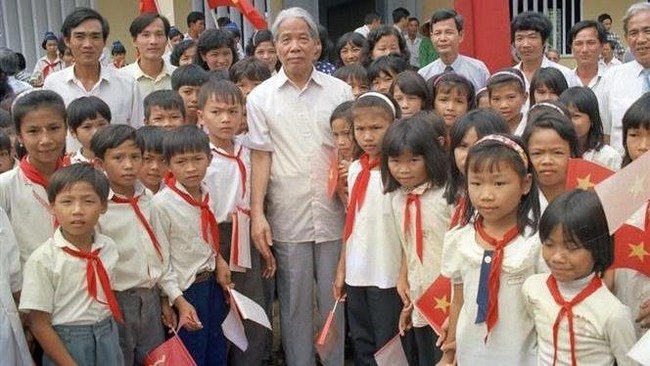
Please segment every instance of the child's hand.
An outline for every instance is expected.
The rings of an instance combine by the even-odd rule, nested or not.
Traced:
[[[181,296],[175,300],[175,305],[178,310],[179,314],[179,322],[183,324],[185,329],[189,331],[194,331],[202,329],[203,327],[194,307]]]
[[[649,328],[650,326],[650,299],[646,299],[641,305],[639,309],[639,312],[635,320],[638,324],[639,323],[642,328]]]
[[[411,302],[401,310],[398,326],[400,336],[404,336],[405,332],[412,328],[412,314],[413,306]]]
[[[341,160],[338,165],[339,171],[339,179],[340,183],[341,181],[345,184],[347,184],[347,179],[348,171],[350,164],[351,163],[346,160]]]
[[[176,329],[178,324],[178,320],[177,316],[175,312],[168,302],[167,298],[161,298],[162,317],[162,321],[165,326],[169,328]]]
[[[345,295],[345,269],[344,265],[339,264],[337,268],[335,279],[333,283],[333,295],[335,300],[342,299]]]
[[[400,276],[398,279],[397,286],[397,290],[399,295],[402,300],[404,307],[406,307],[410,306],[411,302],[410,295],[410,288],[406,276]]]
[[[270,247],[272,246],[272,236],[270,226],[264,215],[262,213],[258,214],[251,212],[251,236],[255,246],[263,258],[265,267],[262,271],[262,276],[265,278],[271,278],[274,274],[276,270],[276,262]]]
[[[228,264],[220,254],[216,259],[216,278],[217,282],[223,289],[223,290],[227,292],[229,288],[234,288],[234,284],[232,282],[230,269]]]
[[[436,343],[436,347],[441,348],[442,348],[443,344],[447,338],[449,325],[449,317],[447,317],[443,323],[442,325],[441,334],[440,334]]]

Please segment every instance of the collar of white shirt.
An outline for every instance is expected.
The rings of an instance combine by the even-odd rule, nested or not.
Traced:
[[[69,83],[72,82],[79,81],[76,77],[74,71],[77,65],[72,65],[74,66],[66,68],[59,72],[65,73],[63,74],[65,82]],[[110,83],[110,79],[109,74],[110,72],[108,67],[104,67],[100,63],[100,73],[98,83],[102,81],[106,81],[106,82]]]
[[[324,82],[323,77],[324,79],[325,75],[319,72],[312,66],[312,69],[309,80],[303,89],[303,90],[307,88],[312,81],[316,83],[317,85],[322,86]],[[295,85],[288,77],[285,72],[283,66],[278,72],[276,76],[278,81],[277,87],[279,88],[283,86],[288,83],[295,86]]]
[[[133,75],[136,80],[138,80],[143,77],[150,79],[154,81],[157,81],[161,79],[166,76],[172,77],[171,76],[175,68],[175,67],[169,64],[163,60],[163,67],[160,73],[156,77],[152,77],[144,73],[144,71],[140,68],[139,64],[139,60],[131,64],[133,69]]]
[[[146,188],[140,182],[136,182],[135,186],[134,187],[134,193],[133,198],[139,197],[145,195],[146,193]],[[115,193],[112,189],[109,189],[108,201],[109,200],[110,200],[115,196],[119,197],[120,198],[128,198],[120,194]]]
[[[68,247],[75,250],[80,250],[76,246],[64,238],[61,232],[61,227],[56,229],[53,235],[53,243],[55,247],[61,248]],[[105,247],[104,246],[104,242],[101,240],[97,240],[97,233],[93,233],[93,242],[91,247],[91,251]]]

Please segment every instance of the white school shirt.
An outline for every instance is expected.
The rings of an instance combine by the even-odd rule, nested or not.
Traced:
[[[622,166],[622,162],[623,158],[619,152],[610,146],[605,144],[598,151],[591,149],[583,153],[582,158],[586,160],[598,163],[614,171],[620,170]]]
[[[32,74],[34,76],[37,72],[43,74],[45,68],[50,64],[46,54],[38,59],[35,65]],[[53,63],[54,65],[48,74],[48,78],[52,73],[62,70],[64,68],[64,64],[62,60],[58,56]]]
[[[392,211],[392,194],[384,194],[380,169],[375,169],[371,171],[363,206],[356,212],[353,229],[345,247],[346,265],[345,283],[351,286],[374,286],[384,289],[396,287],[401,265],[401,259],[402,251],[398,231]],[[357,159],[349,166],[348,175],[348,186],[352,188],[361,170],[361,164]]]
[[[54,234],[54,219],[48,210],[49,204],[46,190],[42,186],[33,183],[26,178],[17,163],[16,167],[0,175],[0,206],[7,214],[10,219],[17,240],[20,253],[21,264],[25,263],[34,250]]]
[[[476,302],[480,276],[481,265],[485,250],[476,241],[477,234],[472,222],[464,226],[459,226],[446,233],[444,240],[441,274],[450,278],[453,284],[462,284],[464,302],[459,314],[456,332],[456,355],[459,365],[511,365],[516,366],[535,365],[535,335],[533,319],[526,312],[524,298],[521,293],[521,288],[525,280],[538,271],[541,245],[537,235],[525,237],[520,235],[505,247],[503,262],[501,271],[498,301],[498,319],[485,342],[487,327],[485,322],[475,324],[478,307]]]
[[[436,279],[440,273],[443,243],[444,236],[448,229],[454,209],[454,206],[448,204],[444,196],[444,188],[434,188],[427,182],[411,191],[420,193],[423,252],[421,262],[417,255],[416,248],[416,214],[415,203],[409,204],[410,221],[408,238],[404,231],[404,225],[405,205],[408,192],[403,189],[393,195],[392,206],[395,221],[403,251],[406,257],[408,281],[411,301],[416,302]],[[429,324],[416,308],[412,313],[412,322],[414,327],[423,327]]]
[[[25,338],[23,329],[12,293],[20,292],[22,285],[22,273],[18,246],[9,220],[4,211],[0,208],[0,342],[2,349],[0,356],[0,364],[5,365],[31,366],[33,364]]]
[[[626,354],[636,342],[632,316],[628,307],[622,304],[604,285],[582,301],[572,307],[576,360],[579,365],[600,366],[611,366],[616,362],[618,366],[637,365]],[[534,319],[537,336],[538,350],[537,357],[538,365],[552,365],[554,353],[553,338],[553,328],[557,317],[561,309],[554,299],[546,283],[551,274],[536,274],[527,279],[522,288],[528,312]],[[564,365],[571,366],[571,352],[568,320],[565,313],[559,324],[556,365]],[[569,282],[557,282],[560,293],[565,301],[570,301],[582,290],[588,286],[594,275],[593,272],[590,276]]]
[[[132,63],[120,69],[119,72],[126,74],[134,78],[137,83],[139,88],[140,96],[143,100],[147,96],[154,91],[163,90],[171,90],[171,76],[176,67],[168,63],[163,58],[163,66],[160,74],[153,78],[150,76],[145,74],[140,67],[138,61]]]
[[[111,200],[116,195],[111,189],[108,199],[108,209],[106,213],[100,216],[97,226],[99,232],[113,239],[118,249],[120,260],[117,264],[114,271],[115,277],[113,288],[117,291],[123,291],[134,288],[151,288],[159,284],[164,292],[173,291],[177,286],[173,272],[169,273],[169,245],[165,236],[156,235],[161,251],[162,259],[158,254],[148,233],[129,203],[117,203]],[[152,213],[152,202],[153,194],[138,183],[134,197],[139,197],[138,204],[140,210],[149,223],[154,232],[161,232],[160,224]],[[172,303],[174,298],[169,298]]]
[[[287,77],[282,68],[278,73],[255,88],[247,97],[247,114],[249,130],[245,145],[252,150],[272,152],[271,170],[266,195],[266,215],[272,230],[273,239],[282,242],[322,242],[340,240],[344,221],[344,209],[338,199],[329,197],[328,191],[329,171],[331,155],[335,148],[335,141],[328,121],[332,112],[340,103],[353,99],[350,86],[340,80],[312,69],[310,80],[301,91]]]
[[[465,77],[474,85],[475,91],[479,90],[486,86],[486,82],[490,75],[490,73],[483,61],[459,54],[450,66],[453,68],[454,72]],[[418,73],[426,80],[438,74],[443,73],[448,65],[444,64],[441,59],[438,59],[419,69]]]
[[[235,160],[221,155],[215,151],[226,153],[223,149],[215,147],[211,142],[210,146],[212,153],[212,159],[206,173],[204,180],[210,192],[211,200],[213,204],[212,208],[218,222],[232,222],[232,214],[238,206],[245,208],[250,208],[250,178],[251,174],[250,163],[250,150],[241,144],[240,140],[236,138],[234,145],[234,156],[241,150],[240,159],[242,160],[246,172],[245,191],[245,195],[242,197],[243,188],[241,182],[241,175],[238,164]]]
[[[157,220],[160,226],[156,234],[160,237],[165,237],[169,244],[170,266],[177,279],[177,288],[166,291],[171,299],[180,295],[192,285],[197,274],[207,271],[215,272],[216,266],[215,255],[212,245],[203,239],[200,214],[201,209],[189,204],[179,195],[166,186],[154,196],[152,202],[153,220]],[[181,191],[187,193],[186,189],[179,183],[174,184]],[[206,192],[207,187],[201,189]]]
[[[25,265],[23,286],[19,309],[24,312],[36,310],[51,314],[51,325],[86,325],[95,324],[113,315],[106,303],[106,297],[96,272],[97,296],[101,303],[89,295],[86,276],[87,263],[85,259],[75,257],[62,251],[65,246],[77,251],[78,249],[64,238],[59,228],[52,237],[35,250]],[[100,234],[96,234],[90,251],[100,249],[99,256],[112,284],[114,280],[114,269],[118,261],[118,251],[112,239]]]
[[[625,152],[622,143],[622,118],[626,111],[637,99],[643,95],[644,81],[644,77],[642,72],[645,68],[635,60],[611,69],[605,76],[602,81],[602,93],[598,93],[599,105],[603,126],[603,133],[610,136],[610,145],[616,149],[622,156]]]

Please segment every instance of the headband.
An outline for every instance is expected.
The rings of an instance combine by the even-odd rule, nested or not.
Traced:
[[[495,141],[500,143],[504,145],[517,153],[517,154],[521,159],[525,168],[528,169],[528,158],[524,150],[521,146],[511,139],[505,136],[496,134],[492,134],[482,137],[476,144],[486,141]]]
[[[367,92],[357,97],[357,100],[361,99],[365,97],[372,96],[377,97],[383,100],[389,106],[393,113],[393,117],[395,118],[397,117],[396,113],[396,109],[394,105],[390,99],[385,95],[381,93],[375,92]]]
[[[555,105],[547,102],[540,102],[535,104],[530,108],[530,112],[531,111],[538,107],[548,107],[553,109],[558,112],[562,115],[565,115],[565,112],[562,111],[562,109]]]
[[[510,76],[516,78],[523,87],[525,89],[526,89],[526,85],[524,79],[523,81],[522,77],[513,72],[505,70],[503,71],[499,71],[493,74],[489,77],[488,82],[494,78],[495,77],[501,75],[505,75]]]

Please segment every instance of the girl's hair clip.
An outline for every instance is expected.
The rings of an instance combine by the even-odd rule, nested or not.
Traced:
[[[565,114],[562,110],[562,109],[555,105],[551,103],[545,102],[541,102],[534,104],[530,109],[530,111],[534,110],[535,108],[542,107],[548,107],[553,109],[558,112],[562,115],[566,115]]]
[[[500,143],[511,149],[516,152],[521,159],[526,170],[528,169],[528,159],[527,155],[522,147],[513,140],[503,135],[495,134],[491,134],[486,136],[485,136],[479,140],[476,144],[479,144],[485,141],[495,141]]]
[[[393,113],[393,116],[395,119],[396,115],[396,109],[394,105],[388,97],[381,93],[370,91],[372,92],[367,92],[361,95],[357,98],[357,100],[362,99],[362,98],[372,96],[377,97],[383,100],[391,109]]]
[[[510,76],[516,79],[517,79],[524,89],[526,88],[525,83],[525,82],[522,78],[522,77],[513,72],[506,70],[502,71],[499,71],[493,74],[489,77],[488,82],[492,79],[497,76],[502,75]]]

